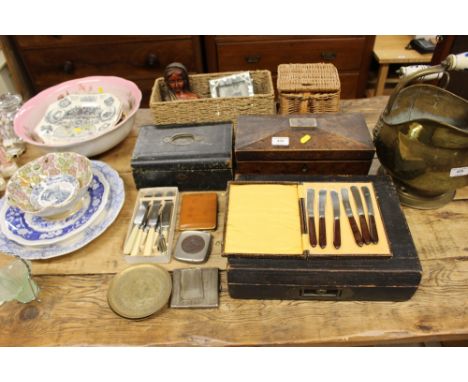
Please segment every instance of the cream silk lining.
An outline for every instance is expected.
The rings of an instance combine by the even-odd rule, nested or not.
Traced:
[[[390,250],[373,186],[371,182],[352,182],[342,183],[334,182],[332,183],[274,184],[231,184],[229,190],[229,203],[225,237],[224,254],[236,254],[250,256],[273,255],[286,256],[301,256],[306,249],[310,256],[391,256]],[[373,201],[374,210],[379,238],[379,243],[367,245],[360,247],[356,244],[342,203],[340,189],[344,187],[348,189],[351,204],[358,226],[360,226],[356,208],[350,188],[353,184],[359,188],[364,185],[369,187]],[[313,188],[315,192],[315,215],[316,233],[318,239],[318,194],[320,189],[327,189],[326,217],[327,245],[324,249],[310,246],[308,234],[302,234],[299,207],[299,198],[305,198],[308,188]],[[331,189],[337,191],[340,197],[341,227],[341,235],[342,245],[338,250],[333,247],[333,211],[330,193]],[[364,199],[361,192],[362,200],[367,219],[367,211]]]

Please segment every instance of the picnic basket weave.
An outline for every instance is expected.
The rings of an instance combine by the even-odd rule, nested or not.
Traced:
[[[339,109],[339,103],[341,87],[337,69],[333,64],[323,63],[309,63],[307,64],[282,64],[278,66],[278,70],[277,87],[279,96],[280,114],[285,115],[299,113],[314,113],[337,112]]]
[[[178,124],[232,121],[234,124],[238,115],[255,114],[276,114],[276,109],[274,99],[274,91],[271,72],[267,70],[250,71],[254,89],[254,95],[246,97],[211,98],[209,84],[209,80],[230,75],[238,72],[226,72],[188,75],[192,91],[201,97],[200,99],[188,100],[164,101],[165,83],[162,77],[156,79],[150,99],[150,106],[155,124]]]

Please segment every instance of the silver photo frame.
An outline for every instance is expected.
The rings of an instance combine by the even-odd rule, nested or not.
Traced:
[[[254,95],[253,84],[251,77],[249,72],[242,72],[231,75],[224,77],[209,80],[210,92],[212,98],[237,97],[245,97]]]

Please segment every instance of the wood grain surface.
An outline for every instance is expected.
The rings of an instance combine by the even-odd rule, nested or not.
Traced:
[[[228,297],[225,271],[221,272],[221,291],[219,309],[167,309],[142,321],[131,321],[115,315],[107,305],[107,288],[114,274],[127,266],[123,258],[121,249],[136,195],[129,163],[136,135],[136,128],[122,144],[99,158],[117,169],[125,182],[127,197],[125,205],[115,223],[100,237],[80,251],[50,260],[33,262],[34,277],[41,289],[40,300],[26,304],[7,302],[0,306],[0,346],[47,346],[158,345],[181,346],[330,345],[363,345],[468,339],[468,241],[466,234],[468,219],[468,200],[457,200],[438,210],[420,210],[403,208],[423,267],[423,275],[420,287],[412,299],[405,302],[352,302],[237,300]],[[371,130],[385,105],[387,97],[377,97],[372,99],[342,101],[341,111],[362,111]],[[219,254],[222,226],[215,233],[213,253],[205,266],[226,269],[225,260]],[[140,110],[136,127],[151,122],[149,110]],[[220,192],[218,225],[224,221],[224,195]],[[38,151],[30,148],[20,161],[25,162],[39,155]],[[171,264],[166,268],[191,267],[183,263]],[[11,258],[0,254],[0,266]]]

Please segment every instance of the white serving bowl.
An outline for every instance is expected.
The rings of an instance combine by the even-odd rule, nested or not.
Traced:
[[[123,78],[110,76],[91,76],[68,81],[44,90],[23,104],[14,119],[14,130],[17,135],[26,142],[47,152],[55,152],[72,151],[90,157],[100,154],[110,149],[122,141],[130,132],[133,126],[136,114],[141,102],[142,94],[136,84]],[[34,129],[41,120],[50,104],[67,95],[81,93],[102,93],[100,92],[110,93],[119,98],[122,104],[123,114],[123,119],[114,127],[94,136],[89,137],[78,142],[66,143],[45,143],[34,133]]]

